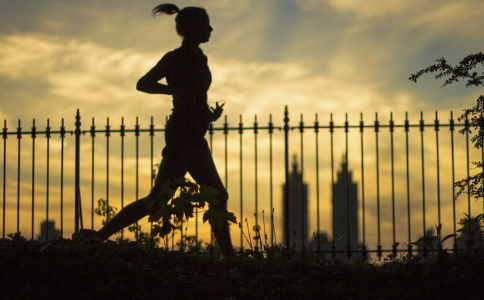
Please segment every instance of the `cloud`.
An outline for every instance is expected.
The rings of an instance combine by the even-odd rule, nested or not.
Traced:
[[[443,36],[448,36],[450,35],[462,38],[475,38],[475,29],[484,26],[484,22],[482,15],[484,12],[484,8],[481,1],[469,0],[466,1],[448,1],[442,4],[429,6],[425,10],[421,10],[413,15],[409,19],[409,25],[414,28],[427,28],[427,37],[438,35]]]
[[[321,12],[325,10],[333,10],[341,14],[347,14],[351,16],[355,22],[366,21],[372,21],[377,22],[382,19],[392,19],[399,22],[406,21],[403,25],[412,23],[417,24],[416,21],[421,20],[417,23],[423,24],[436,25],[436,27],[445,28],[462,20],[471,18],[476,22],[482,22],[481,18],[474,19],[474,17],[480,16],[484,10],[479,0],[474,0],[454,1],[450,0],[440,1],[426,1],[410,0],[406,1],[392,0],[385,1],[377,0],[360,1],[356,0],[348,0],[344,1],[332,0],[304,0],[299,2],[301,8],[305,10],[315,10]],[[467,30],[467,25],[463,24],[456,29],[458,30]],[[474,24],[474,22],[467,22],[467,24]]]
[[[29,100],[40,103],[45,107],[54,106],[56,101],[62,101],[64,108],[73,108],[78,107],[99,113],[119,115],[133,108],[135,101],[141,94],[135,90],[135,83],[142,74],[151,68],[158,58],[150,54],[142,55],[128,49],[117,50],[100,45],[75,39],[67,39],[53,36],[39,35],[24,35],[4,36],[0,38],[0,75],[4,81],[11,81],[31,89],[36,86],[42,86],[42,93],[36,95]],[[164,102],[145,101],[141,106],[150,106],[159,108]],[[14,116],[19,112],[17,107],[13,106],[10,111],[4,112]],[[164,103],[169,106],[170,102]],[[30,101],[23,99],[19,99],[23,101]],[[140,105],[139,101],[136,106]]]
[[[62,107],[57,109],[65,111],[78,108],[98,116],[118,117],[136,112],[136,115],[152,115],[155,110],[160,112],[158,116],[169,114],[171,104],[168,96],[156,96],[139,93],[134,88],[136,81],[157,62],[160,56],[151,52],[145,53],[129,49],[115,49],[91,42],[52,36],[32,34],[6,36],[0,37],[0,77],[31,88],[37,86],[42,92],[29,99],[21,101],[40,101],[44,107],[55,106],[54,103],[62,102]],[[328,72],[316,72],[311,68],[298,62],[249,62],[233,59],[224,59],[217,55],[210,59],[210,64],[213,74],[213,84],[209,93],[210,101],[228,100],[225,110],[226,114],[234,116],[242,114],[251,116],[255,114],[267,116],[274,112],[274,107],[282,113],[284,106],[288,105],[299,113],[306,113],[313,116],[314,110],[323,113],[329,112],[372,113],[379,110],[383,112],[394,110],[418,110],[425,107],[424,102],[415,102],[411,93],[400,91],[392,93],[392,101],[387,101],[381,91],[383,83],[373,80],[371,73],[360,72],[366,70],[372,63],[359,61],[349,50],[339,52],[328,64]],[[14,105],[3,110],[5,114],[17,117],[18,107]],[[369,60],[378,61],[379,55]]]
[[[391,102],[387,100],[379,94],[378,83],[358,82],[358,80],[344,79],[333,73],[332,77],[312,73],[311,70],[295,63],[259,63],[245,64],[236,61],[212,60],[211,64],[214,75],[214,82],[210,93],[212,101],[227,99],[226,111],[230,116],[237,113],[245,115],[267,115],[274,112],[276,102],[280,106],[276,108],[282,113],[283,105],[289,105],[291,111],[296,114],[303,113],[312,118],[315,112],[326,114],[333,112],[337,113],[339,118],[343,117],[343,112],[349,112],[355,115],[364,112],[372,114],[376,111],[387,113],[394,110],[399,111],[412,111],[417,112],[423,108],[422,104],[413,103],[411,94],[405,93],[394,94]],[[341,68],[345,74],[349,74],[341,64],[334,68]]]

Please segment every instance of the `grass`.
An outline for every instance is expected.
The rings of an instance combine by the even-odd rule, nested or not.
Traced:
[[[351,264],[330,260],[322,254],[310,252],[301,253],[291,252],[277,246],[272,246],[265,256],[248,249],[244,255],[234,258],[216,259],[210,256],[189,252],[170,251],[160,248],[153,248],[133,242],[121,244],[110,241],[101,244],[65,239],[58,239],[43,243],[27,239],[17,234],[0,240],[0,291],[3,299],[322,299],[484,299],[484,287],[481,283],[484,264],[484,251],[478,250],[452,254],[445,253],[435,260],[422,262],[416,256],[404,256],[379,264],[358,261]]]

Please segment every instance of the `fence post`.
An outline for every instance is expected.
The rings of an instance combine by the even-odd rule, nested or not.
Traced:
[[[81,120],[79,109],[77,109],[75,127],[75,133],[74,131],[75,137],[75,233],[79,232],[79,226],[80,206],[80,139],[81,131],[80,127],[81,125],[80,118]]]
[[[286,247],[289,249],[290,247],[290,243],[289,220],[289,170],[289,142],[288,140],[289,128],[288,108],[286,104],[284,114],[284,136],[285,158],[284,156],[285,162],[285,180],[284,197],[283,195],[284,203],[284,230]]]
[[[482,171],[484,174],[484,137],[483,139],[484,133],[484,118],[482,110],[480,114],[479,124],[480,128],[479,133],[479,135],[481,139],[481,155]],[[484,197],[483,199],[483,214],[484,212]],[[481,222],[484,222],[484,220],[481,219]],[[483,189],[484,187],[484,180],[483,182]]]
[[[481,156],[482,172],[484,172],[484,142],[483,138],[484,132],[484,118],[482,110],[481,111],[479,121],[479,136],[481,140]],[[484,224],[484,220],[482,218],[480,221],[481,225],[480,223],[481,229]],[[483,214],[484,212],[484,197],[483,199]],[[482,184],[483,186],[484,189],[484,180]],[[482,233],[481,235],[481,242],[482,240]]]

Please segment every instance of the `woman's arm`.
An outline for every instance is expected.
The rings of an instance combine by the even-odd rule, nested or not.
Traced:
[[[189,92],[181,88],[173,87],[164,84],[158,83],[161,79],[166,77],[167,64],[172,57],[167,54],[147,73],[142,77],[138,80],[136,88],[140,91],[151,94],[163,94],[172,95],[176,101],[182,105],[188,105],[194,103],[194,96]]]
[[[164,59],[162,58],[155,66],[142,77],[138,81],[136,87],[137,90],[143,92],[153,94],[166,94],[171,95],[173,90],[167,85],[157,82],[166,76],[166,64]]]

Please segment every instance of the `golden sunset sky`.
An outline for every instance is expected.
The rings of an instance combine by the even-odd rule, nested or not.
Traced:
[[[320,122],[327,124],[332,112],[336,121],[343,121],[347,112],[352,124],[357,124],[362,112],[372,122],[376,112],[387,123],[391,111],[401,124],[407,111],[412,121],[417,122],[422,111],[430,123],[438,110],[446,121],[451,110],[458,116],[463,108],[471,107],[482,91],[457,84],[441,88],[443,82],[434,79],[432,74],[425,76],[416,84],[408,80],[411,74],[434,63],[436,59],[444,57],[454,66],[466,55],[483,51],[484,3],[480,0],[366,0],[202,0],[173,2],[180,7],[201,6],[208,11],[213,29],[210,42],[200,46],[208,57],[213,79],[208,101],[227,100],[224,113],[234,125],[242,114],[249,125],[257,114],[261,123],[267,123],[269,113],[280,125],[285,104],[289,107],[292,124],[296,127],[301,113],[309,123],[314,122],[314,114],[318,112]],[[78,1],[44,0],[26,1],[0,0],[0,120],[6,120],[11,131],[21,118],[27,128],[34,117],[39,128],[44,128],[48,117],[53,128],[58,128],[61,118],[66,118],[66,124],[73,124],[76,109],[80,109],[85,124],[90,124],[91,117],[103,121],[108,117],[118,126],[122,116],[132,125],[137,116],[146,128],[152,115],[160,127],[171,110],[171,97],[145,94],[135,91],[135,84],[165,53],[178,47],[182,41],[175,31],[174,16],[150,17],[151,9],[162,2],[149,0],[88,0]],[[229,171],[237,173],[235,164]]]
[[[287,104],[294,115],[332,112],[341,116],[345,111],[356,116],[361,112],[378,113],[412,111],[459,110],[473,103],[477,91],[457,85],[440,89],[442,82],[435,81],[431,75],[416,84],[408,80],[410,74],[433,63],[437,58],[444,57],[453,65],[466,55],[482,51],[484,42],[480,28],[484,27],[484,7],[480,0],[446,1],[427,1],[281,0],[257,1],[202,0],[175,2],[179,6],[200,6],[207,9],[214,29],[210,42],[201,46],[209,59],[214,78],[209,96],[211,101],[227,100],[225,113],[229,116],[280,113]],[[147,0],[67,1],[42,0],[32,1],[5,1],[0,1],[0,88],[3,104],[0,110],[0,117],[10,121],[49,118],[53,120],[72,115],[78,107],[84,115],[111,118],[138,116],[168,115],[171,103],[170,97],[148,95],[137,92],[134,87],[137,79],[150,69],[166,52],[178,47],[181,41],[175,31],[174,15],[151,18],[149,11],[160,2]]]

